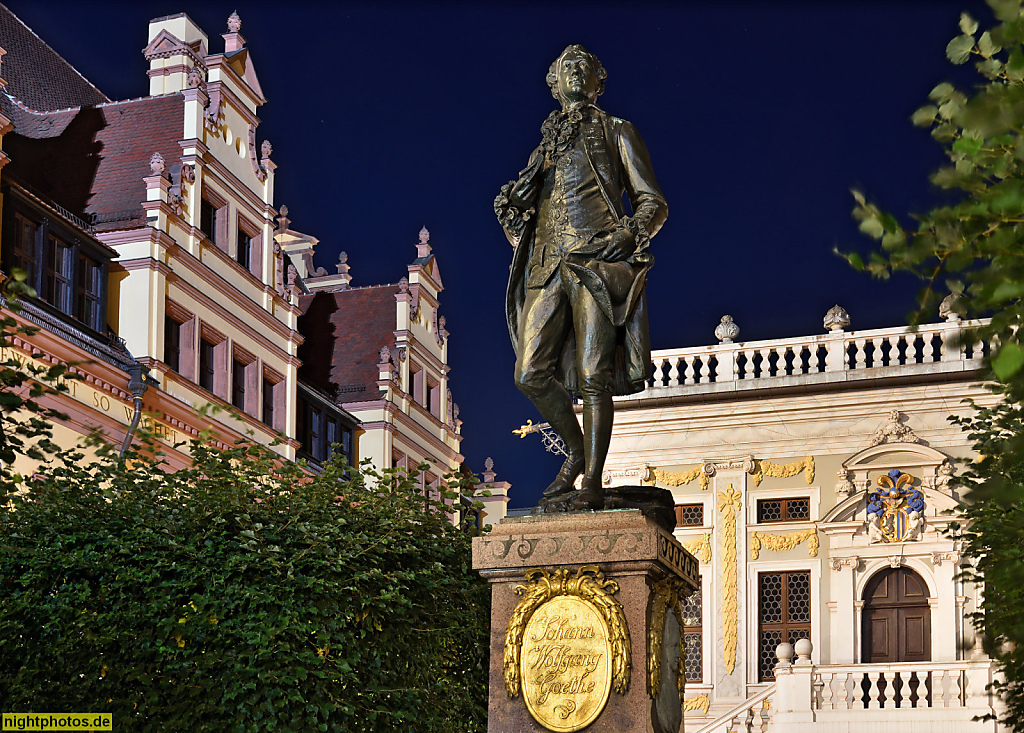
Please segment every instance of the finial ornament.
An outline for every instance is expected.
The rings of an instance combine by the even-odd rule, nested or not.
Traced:
[[[851,321],[848,312],[837,304],[828,310],[823,320],[823,324],[826,329],[830,331],[837,332],[841,331],[850,326]]]
[[[165,160],[159,152],[154,152],[151,157],[149,163],[151,169],[152,175],[162,175],[165,170]]]
[[[961,297],[953,294],[950,294],[943,299],[939,306],[939,316],[947,321],[952,323],[959,322],[966,314],[963,305],[963,301]]]
[[[228,31],[232,33],[236,33],[240,32],[242,25],[242,21],[236,10],[227,18],[227,23]]]
[[[273,149],[271,142],[268,140],[264,140],[261,145],[261,154],[263,159],[268,159],[271,157]]]
[[[494,462],[491,457],[487,457],[484,462],[485,471],[489,472],[493,472]]]
[[[409,293],[409,282],[407,277],[402,277],[398,283],[400,293]]]
[[[731,343],[739,336],[740,330],[738,326],[734,321],[732,315],[724,315],[721,319],[721,321],[715,329],[714,334],[719,341],[726,344]]]
[[[429,243],[430,233],[424,224],[419,233],[419,244],[425,244]]]

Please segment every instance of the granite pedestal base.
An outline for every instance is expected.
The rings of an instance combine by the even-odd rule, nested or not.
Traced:
[[[473,567],[491,583],[492,598],[488,729],[490,733],[535,733],[560,729],[541,726],[528,709],[522,689],[512,698],[506,690],[503,659],[509,622],[522,598],[515,593],[515,587],[526,584],[526,572],[536,568],[552,574],[564,569],[573,577],[585,566],[596,566],[605,579],[615,581],[619,589],[612,597],[621,605],[631,643],[629,685],[624,695],[612,690],[603,711],[584,729],[596,733],[678,733],[682,712],[675,683],[675,660],[660,656],[665,677],[657,701],[649,694],[648,632],[654,627],[668,645],[679,644],[679,629],[671,609],[658,611],[657,589],[672,586],[684,597],[698,587],[698,563],[671,535],[635,508],[589,512],[550,514],[507,518],[494,527],[489,535],[473,539]]]

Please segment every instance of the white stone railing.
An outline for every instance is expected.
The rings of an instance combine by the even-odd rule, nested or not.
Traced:
[[[811,662],[811,643],[804,638],[795,644],[799,659],[792,663],[793,648],[784,643],[777,650],[779,661],[775,669],[776,691],[772,722],[774,729],[795,733],[839,729],[854,723],[869,724],[872,731],[896,733],[915,721],[928,722],[928,730],[934,733],[953,733],[1001,730],[995,722],[978,720],[981,716],[1001,714],[1003,705],[989,687],[994,680],[994,665],[989,659],[842,665],[816,665]]]
[[[767,733],[770,729],[770,712],[776,685],[772,685],[738,704],[712,722],[697,729],[695,733]]]
[[[956,661],[952,662],[931,662],[837,666],[820,666],[815,669],[813,680],[815,691],[813,706],[819,710],[845,710],[856,709],[873,710],[899,708],[971,708],[976,706],[970,697],[979,692],[973,673],[980,670],[983,676],[987,677],[989,662]],[[980,693],[988,701],[983,683]]]
[[[646,390],[633,398],[655,397],[688,391],[704,386],[710,391],[729,390],[811,383],[975,370],[981,366],[981,359],[990,352],[990,344],[963,337],[985,321],[948,321],[921,325],[916,331],[903,327],[848,332],[838,329],[821,335],[736,343],[726,342],[709,346],[652,351],[652,377]]]

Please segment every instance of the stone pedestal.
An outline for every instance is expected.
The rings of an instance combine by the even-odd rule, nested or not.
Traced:
[[[674,538],[636,509],[613,510],[504,518],[489,535],[473,539],[473,567],[491,583],[492,595],[488,732],[513,733],[580,730],[569,723],[540,724],[528,710],[524,686],[540,678],[532,664],[543,654],[563,655],[560,659],[595,660],[595,672],[582,678],[583,694],[576,692],[581,677],[563,673],[563,711],[578,701],[582,710],[593,701],[587,697],[585,686],[596,680],[598,693],[602,687],[596,654],[586,643],[589,626],[560,626],[553,632],[556,607],[564,623],[571,612],[564,609],[574,603],[584,610],[577,616],[599,618],[573,598],[563,606],[552,604],[550,613],[536,602],[547,597],[536,586],[553,587],[559,577],[562,588],[582,581],[591,588],[604,583],[615,603],[608,603],[606,595],[596,605],[626,623],[630,648],[628,689],[612,689],[601,713],[584,728],[595,733],[678,733],[682,714],[676,683],[676,663],[680,632],[673,605],[698,587],[698,563]],[[522,663],[514,666],[520,682],[516,696],[508,696],[504,656],[508,627],[522,628],[524,616],[534,621],[524,638]],[[661,671],[650,676],[649,646],[656,651]],[[658,700],[653,699],[648,687],[658,679]],[[656,629],[656,645],[649,644],[649,629]],[[548,667],[558,670],[558,656],[552,656]],[[530,699],[534,704],[541,696],[532,692]],[[516,586],[524,586],[524,593],[516,595]],[[540,649],[546,632],[549,643]],[[543,572],[526,575],[534,568]]]

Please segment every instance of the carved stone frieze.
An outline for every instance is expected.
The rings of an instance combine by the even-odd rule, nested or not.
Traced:
[[[931,561],[934,566],[941,566],[945,562],[950,562],[955,566],[959,564],[961,559],[961,553],[954,551],[938,551],[931,554]]]
[[[898,410],[892,410],[889,414],[887,421],[875,432],[870,445],[875,446],[888,443],[920,443],[920,440],[909,426],[902,423],[903,413]]]
[[[830,559],[830,565],[833,571],[839,571],[844,567],[848,567],[855,571],[859,569],[861,560],[856,556],[852,556],[848,557],[834,557]]]

